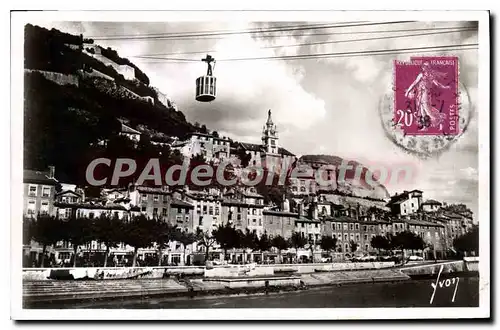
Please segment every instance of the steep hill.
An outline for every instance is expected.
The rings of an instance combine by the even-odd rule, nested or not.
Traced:
[[[84,45],[90,45],[94,42],[89,39],[31,25],[25,25],[24,122],[24,164],[25,168],[44,169],[49,165],[55,165],[58,173],[65,173],[69,180],[77,180],[82,174],[81,164],[94,152],[93,148],[101,141],[117,135],[120,126],[118,119],[126,119],[131,126],[143,126],[152,131],[171,136],[182,137],[196,129],[186,120],[185,116],[163,97],[159,99],[157,90],[149,85],[149,78],[136,66],[127,59],[120,58],[115,51],[101,48],[102,53],[111,58],[116,65],[106,65],[84,50]],[[121,69],[120,64],[133,68],[135,75],[134,79],[127,79],[115,69]]]

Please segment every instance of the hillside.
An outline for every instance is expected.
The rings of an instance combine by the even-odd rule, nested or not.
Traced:
[[[389,194],[385,186],[378,183],[374,186],[369,185],[364,179],[365,178],[372,175],[367,167],[354,160],[349,160],[347,164],[351,165],[355,169],[359,166],[362,166],[361,179],[360,183],[352,180],[355,176],[355,170],[345,171],[346,173],[346,184],[338,183],[338,192],[347,196],[361,197],[381,200],[389,198]],[[300,161],[313,163],[318,162],[338,166],[342,163],[343,159],[340,157],[332,155],[305,155],[300,158]]]
[[[54,29],[50,30],[27,24],[25,28],[24,121],[24,164],[25,168],[44,169],[49,165],[53,165],[70,180],[77,182],[79,178],[83,177],[82,166],[93,153],[98,142],[117,135],[120,125],[118,119],[124,119],[134,127],[147,127],[149,131],[162,135],[182,137],[196,129],[187,121],[183,113],[177,110],[169,100],[158,98],[158,90],[149,85],[149,77],[128,60],[120,58],[115,51],[108,49],[101,49],[103,53],[120,63],[114,66],[120,70],[120,65],[129,66],[134,71],[135,79],[127,79],[110,65],[106,65],[86,52],[83,46],[94,44],[91,40],[61,32]]]
[[[175,137],[181,138],[193,131],[209,133],[205,125],[199,123],[191,124],[168,97],[150,84],[148,76],[129,60],[121,57],[115,50],[95,45],[93,40],[61,32],[54,29],[50,30],[29,24],[25,26],[24,123],[24,167],[34,169],[44,169],[51,165],[55,166],[59,175],[69,182],[84,184],[85,169],[90,160],[97,157],[168,157],[170,152],[167,148],[151,146],[149,141],[172,142]],[[341,196],[361,197],[378,200],[388,198],[387,190],[381,184],[375,187],[349,182],[339,187],[338,192]],[[137,149],[118,136],[122,121],[145,134]],[[301,158],[308,161],[323,161],[337,166],[343,161],[340,157],[325,155],[308,155]],[[101,141],[110,141],[106,146],[100,145]]]

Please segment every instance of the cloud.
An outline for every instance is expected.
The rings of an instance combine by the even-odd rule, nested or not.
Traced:
[[[258,37],[245,34],[219,39],[131,41],[105,41],[102,46],[115,48],[122,56],[127,56],[149,76],[153,84],[175,101],[179,108],[191,122],[197,121],[235,139],[258,143],[268,110],[272,108],[274,120],[280,132],[280,145],[297,154],[323,153],[337,155],[352,159],[365,159],[396,164],[411,163],[418,167],[418,178],[407,187],[394,187],[394,189],[422,188],[426,197],[449,201],[466,201],[473,209],[477,207],[477,171],[478,141],[477,113],[474,113],[468,129],[449,151],[438,157],[424,161],[402,150],[386,138],[378,114],[379,101],[392,87],[392,64],[394,59],[408,59],[413,55],[459,55],[461,81],[467,86],[473,106],[477,104],[478,51],[456,51],[375,56],[343,57],[286,61],[256,61],[224,62],[223,59],[322,53],[331,53],[473,43],[477,42],[477,26],[474,22],[412,22],[410,23],[345,28],[341,27],[321,30],[262,34]],[[70,32],[92,35],[135,34],[276,27],[303,24],[308,22],[287,22],[253,23],[230,21],[232,22],[140,23],[52,23],[53,27]],[[195,79],[206,71],[204,62],[177,63],[138,59],[133,55],[200,51],[214,50],[213,55],[219,60],[215,66],[218,94],[214,102],[204,104],[194,101]],[[387,36],[379,33],[359,33],[365,31],[402,29],[410,31],[396,34],[404,36],[414,28],[459,26],[476,28],[471,31],[368,41],[342,42],[338,41]],[[205,54],[185,54],[177,56],[184,58],[201,59]],[[266,48],[272,46],[305,44],[317,43],[298,47]]]

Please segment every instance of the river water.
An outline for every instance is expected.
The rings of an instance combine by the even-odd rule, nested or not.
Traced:
[[[350,284],[346,285],[316,288],[301,291],[252,295],[199,297],[191,298],[155,298],[128,300],[105,301],[72,306],[69,308],[124,308],[129,309],[216,308],[348,308],[375,307],[479,307],[479,294],[488,294],[479,290],[479,277],[466,277],[452,283],[451,278],[448,283],[442,282],[443,286],[438,285],[431,305],[430,300],[434,290],[431,285],[436,280],[413,280],[391,283]]]

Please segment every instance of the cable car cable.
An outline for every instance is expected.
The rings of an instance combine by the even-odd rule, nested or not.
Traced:
[[[469,31],[472,29],[468,28],[464,28],[459,30],[439,32],[431,32],[415,34],[411,34],[391,36],[374,37],[370,38],[352,39],[339,40],[329,41],[325,41],[306,43],[293,44],[285,45],[279,45],[259,47],[259,49],[271,49],[293,47],[307,46],[327,44],[336,44],[353,42],[366,41],[380,40],[402,38],[431,35],[438,35],[442,34]],[[195,54],[216,53],[221,51],[213,50],[208,50],[204,51],[183,52],[175,53],[146,54],[142,55],[129,56],[127,57],[140,58],[149,58],[152,56],[159,56],[182,55]]]
[[[182,35],[183,38],[189,37],[190,38],[195,37],[195,38],[215,36],[222,35],[238,35],[252,33],[264,33],[281,32],[303,30],[322,29],[339,28],[352,27],[365,26],[384,25],[397,24],[410,23],[415,21],[396,21],[394,22],[379,22],[371,23],[349,24],[328,26],[314,27],[300,27],[287,29],[285,28],[277,28],[273,30],[254,32],[243,32],[235,31],[231,32],[215,33],[204,33],[187,35]],[[165,40],[170,39],[175,40],[180,36],[174,35],[166,35],[164,36],[151,36],[139,37],[135,36],[129,37],[94,37],[93,40],[144,40],[148,39],[157,40]]]
[[[241,61],[264,60],[278,60],[301,59],[323,58],[334,57],[338,57],[339,55],[348,56],[354,56],[359,54],[372,55],[380,54],[384,55],[396,53],[403,51],[411,51],[434,50],[438,51],[441,50],[445,50],[451,48],[458,48],[458,49],[471,46],[478,46],[478,43],[473,43],[471,44],[445,45],[441,45],[409,48],[391,49],[368,50],[364,51],[341,52],[333,53],[305,54],[278,56],[239,58],[218,59],[219,62]],[[169,61],[195,62],[199,62],[199,60],[191,59],[169,58],[155,57],[149,57],[146,59],[151,59]]]
[[[131,37],[144,37],[165,36],[167,35],[178,36],[203,33],[216,33],[233,32],[240,31],[243,33],[265,33],[267,29],[278,29],[281,27],[275,27],[261,28],[255,27],[257,28],[253,28],[238,30],[231,29],[221,30],[203,30],[187,32],[182,32],[160,33],[139,34],[117,35],[101,35],[103,36],[96,35],[93,36],[91,35],[85,37],[90,38],[104,40],[99,38],[108,38]],[[289,25],[285,25],[281,28],[307,27],[311,27],[319,28],[323,26],[330,26],[333,24],[341,24],[364,23],[370,21],[351,21],[349,22],[342,22],[334,23],[328,22],[313,24]]]

